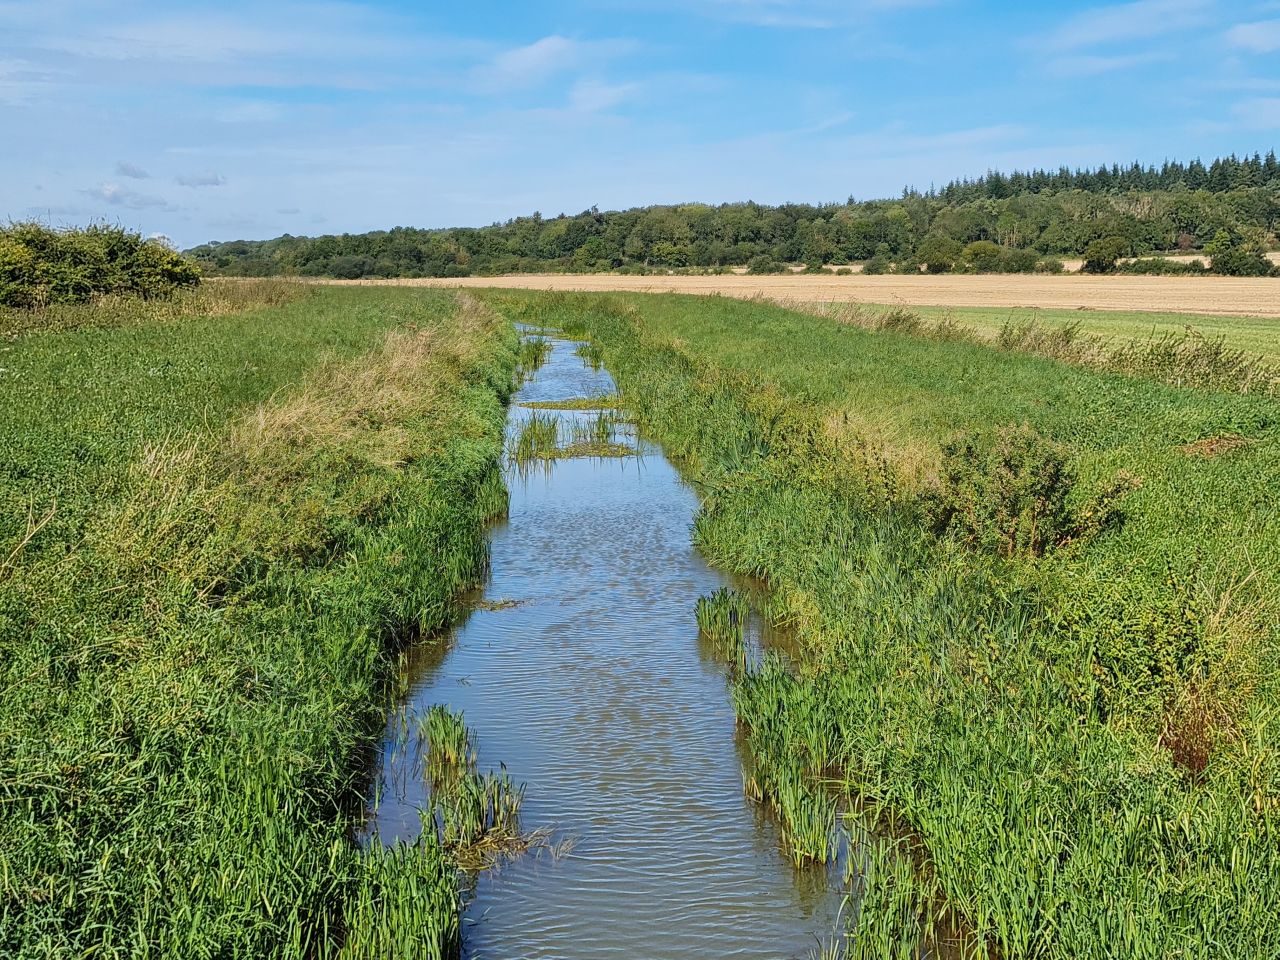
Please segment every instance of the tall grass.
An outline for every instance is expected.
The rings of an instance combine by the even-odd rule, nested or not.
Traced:
[[[661,442],[703,498],[693,538],[710,562],[769,583],[771,615],[788,623],[804,642],[799,670],[769,659],[735,684],[735,704],[757,767],[747,788],[776,807],[796,861],[830,856],[821,838],[842,795],[907,823],[923,847],[921,870],[909,875],[886,854],[870,868],[855,928],[868,955],[908,955],[928,928],[922,904],[937,891],[965,923],[971,955],[1048,958],[1204,956],[1246,958],[1271,955],[1280,916],[1280,755],[1277,751],[1277,579],[1263,558],[1280,535],[1279,519],[1248,506],[1278,493],[1275,403],[1264,398],[1185,390],[966,342],[887,330],[874,333],[761,305],[672,297],[506,296],[491,301],[520,319],[535,318],[597,342],[633,416]],[[945,443],[958,434],[1021,422],[1060,447],[1073,472],[1063,509],[1082,511],[1125,470],[1140,478],[1116,525],[1091,525],[1036,552],[989,550],[978,540],[932,526],[928,504]],[[1253,441],[1210,458],[1184,453],[1185,438],[1229,434]],[[1196,772],[1183,764],[1206,739],[1213,745]]]
[[[1280,370],[1266,358],[1229,345],[1225,335],[1207,336],[1190,326],[1178,333],[1167,332],[1143,337],[1110,338],[1083,332],[1080,322],[1047,323],[1033,319],[1007,319],[991,337],[945,313],[931,320],[903,306],[879,309],[860,304],[822,303],[783,301],[784,306],[868,330],[907,333],[937,341],[993,344],[1003,350],[1033,354],[1098,370],[1143,377],[1171,385],[1273,396],[1280,395]]]
[[[223,316],[37,333],[18,340],[5,363],[17,375],[0,381],[0,429],[9,455],[0,478],[0,555],[11,557],[0,585],[0,952],[7,956],[453,956],[458,944],[456,867],[436,841],[361,852],[351,838],[399,647],[442,627],[487,565],[484,521],[506,503],[501,472],[502,403],[512,387],[517,344],[510,326],[475,304],[422,293],[318,291],[279,306]],[[28,516],[53,518],[35,531]]]

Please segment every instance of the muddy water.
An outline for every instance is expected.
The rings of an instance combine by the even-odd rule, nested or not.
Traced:
[[[463,952],[473,958],[784,958],[805,956],[835,929],[840,900],[822,867],[797,872],[783,856],[776,825],[743,795],[740,754],[723,666],[701,652],[694,617],[694,600],[727,582],[694,554],[688,538],[696,500],[658,448],[633,439],[639,456],[628,459],[570,459],[510,477],[510,519],[492,530],[492,573],[479,606],[440,644],[427,647],[413,667],[405,707],[410,719],[438,702],[463,711],[478,738],[481,769],[505,763],[513,778],[527,785],[521,820],[523,829],[549,828],[565,846],[531,852],[478,876],[466,907]],[[425,797],[415,757],[395,751],[397,717],[389,727],[380,773],[380,799],[369,828],[384,840],[415,836]],[[587,369],[568,342],[556,341],[550,359],[515,398],[508,430],[515,431],[528,412],[518,403],[611,393],[609,375]],[[561,412],[566,424],[593,414]]]

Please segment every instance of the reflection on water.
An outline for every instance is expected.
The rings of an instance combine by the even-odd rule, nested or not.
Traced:
[[[505,762],[513,778],[527,785],[521,821],[525,829],[549,827],[575,843],[563,857],[546,850],[510,861],[477,877],[464,920],[465,954],[478,958],[582,958],[803,957],[834,929],[840,902],[822,868],[796,872],[783,856],[775,824],[743,796],[740,758],[724,668],[699,647],[693,603],[727,582],[693,553],[688,534],[697,502],[658,449],[633,438],[638,457],[606,460],[569,459],[511,476],[510,520],[492,530],[492,573],[481,604],[441,642],[425,645],[412,665],[405,707],[411,721],[435,702],[462,710],[477,736],[482,770]],[[399,717],[390,722],[379,774],[380,803],[368,827],[385,841],[415,835],[425,800],[416,758],[394,750]],[[556,341],[550,359],[516,397],[516,403],[611,394],[609,375],[588,369],[568,341]],[[509,430],[516,431],[527,411],[513,405]]]

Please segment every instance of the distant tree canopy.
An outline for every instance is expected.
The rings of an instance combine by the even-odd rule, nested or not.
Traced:
[[[0,229],[0,306],[26,308],[58,303],[85,302],[103,295],[114,294],[154,298],[168,295],[177,288],[199,283],[201,270],[191,259],[158,242],[116,226],[96,225],[78,229],[56,230],[37,223],[16,223]]]
[[[1212,161],[1071,171],[992,172],[975,180],[959,180],[927,193],[907,189],[899,199],[827,204],[686,204],[543,218],[539,213],[486,227],[424,230],[403,227],[363,234],[209,243],[188,252],[210,271],[230,275],[284,274],[343,277],[436,277],[542,271],[657,270],[804,263],[811,267],[869,261],[869,271],[1024,271],[1055,268],[1058,255],[1082,256],[1096,242],[1118,240],[1128,257],[1167,251],[1202,251],[1222,232],[1241,241],[1249,256],[1228,254],[1221,262],[1240,270],[1258,269],[1256,253],[1273,244],[1280,219],[1280,167],[1273,152],[1244,159],[1229,157]]]

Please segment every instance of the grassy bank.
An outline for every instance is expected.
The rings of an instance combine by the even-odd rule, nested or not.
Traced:
[[[448,956],[459,942],[454,866],[434,843],[362,852],[351,841],[370,744],[378,735],[399,647],[451,618],[455,596],[480,578],[487,558],[483,522],[506,505],[500,470],[503,412],[517,360],[514,331],[473,301],[425,291],[310,291],[200,317],[78,320],[45,331],[29,316],[0,356],[0,691],[0,952],[14,956]]]
[[[864,956],[906,956],[928,925],[926,905],[937,891],[968,924],[970,951],[1012,957],[1255,957],[1272,955],[1280,911],[1280,755],[1276,751],[1278,573],[1269,557],[1280,537],[1280,518],[1265,506],[1280,494],[1280,408],[1268,398],[1189,390],[964,342],[947,343],[890,330],[874,332],[761,304],[691,298],[490,294],[491,301],[514,317],[592,336],[617,378],[628,408],[664,445],[704,498],[694,540],[714,564],[770,582],[771,614],[796,626],[808,653],[798,674],[774,662],[741,677],[735,698],[758,764],[752,787],[776,806],[800,857],[832,800],[823,783],[903,820],[922,847],[922,869],[908,875],[877,853],[852,949]]]

